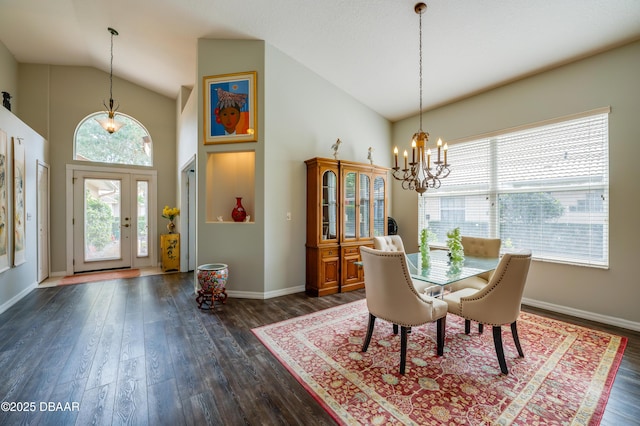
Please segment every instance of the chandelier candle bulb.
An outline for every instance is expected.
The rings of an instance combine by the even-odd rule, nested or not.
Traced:
[[[447,166],[447,155],[448,145],[446,142],[443,148],[444,154],[444,165]]]
[[[412,164],[415,164],[416,162],[415,158],[416,150],[416,143],[415,139],[412,143]]]
[[[430,163],[431,159],[431,151],[429,148],[427,151],[427,169],[431,169]]]
[[[396,170],[398,167],[398,149],[396,146],[394,149],[395,165]]]
[[[438,151],[438,163],[440,163],[441,157],[441,151],[442,143],[441,139],[438,139],[437,145]]]
[[[408,153],[406,149],[404,152],[404,170],[408,170]]]

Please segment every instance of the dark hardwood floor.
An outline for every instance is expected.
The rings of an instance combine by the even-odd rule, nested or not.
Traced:
[[[363,298],[364,290],[316,298],[301,293],[267,300],[228,299],[227,304],[209,312],[198,310],[195,305],[192,273],[178,273],[85,284],[36,289],[0,316],[0,401],[16,403],[10,408],[28,410],[21,412],[0,412],[0,424],[83,425],[91,424],[172,425],[188,424],[241,425],[313,425],[334,424],[333,420],[254,336],[250,329]],[[535,309],[522,307],[529,311],[626,336],[630,339],[609,400],[602,425],[640,424],[640,333],[606,326]]]

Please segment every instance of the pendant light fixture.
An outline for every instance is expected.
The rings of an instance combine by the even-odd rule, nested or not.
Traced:
[[[392,176],[397,180],[402,181],[402,189],[414,190],[421,195],[429,188],[438,188],[441,184],[440,180],[445,178],[450,174],[449,164],[447,160],[447,144],[442,145],[440,138],[436,145],[437,153],[432,165],[431,150],[426,146],[430,135],[422,130],[422,85],[423,81],[422,70],[422,15],[427,9],[427,5],[423,3],[418,3],[414,6],[414,10],[419,16],[419,96],[420,100],[419,121],[419,131],[414,134],[412,140],[412,156],[409,162],[407,150],[404,151],[404,168],[398,167],[398,148],[394,147],[394,167],[392,167]]]
[[[108,30],[111,35],[111,45],[110,68],[110,91],[109,104],[103,103],[103,105],[109,110],[104,112],[109,116],[105,119],[95,119],[108,133],[112,134],[120,129],[125,124],[115,119],[115,114],[120,105],[118,104],[114,106],[114,102],[112,93],[113,83],[113,38],[119,34],[115,29],[109,27]]]

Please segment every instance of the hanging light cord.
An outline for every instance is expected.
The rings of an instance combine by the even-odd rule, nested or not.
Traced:
[[[107,28],[111,34],[111,38],[110,65],[110,101],[112,101],[113,95],[112,96],[113,75],[113,57],[114,35],[118,35],[118,33],[115,29],[111,28]]]
[[[105,113],[109,116],[105,119],[96,119],[102,128],[111,134],[117,131],[125,124],[115,120],[115,112],[119,109],[119,104],[114,106],[113,93],[113,60],[114,36],[118,36],[118,32],[109,26],[108,30],[111,34],[110,45],[111,43],[110,56],[109,90],[109,99],[108,104],[103,100],[103,104],[107,110]]]
[[[422,15],[428,7],[425,3],[419,2],[414,7],[414,11],[419,15],[419,131],[413,134],[411,149],[411,162],[408,161],[408,151],[404,150],[404,169],[398,165],[398,148],[394,147],[394,164],[392,175],[394,179],[402,182],[402,188],[416,191],[421,195],[430,188],[436,189],[440,187],[441,181],[449,175],[450,171],[447,155],[448,145],[442,146],[442,140],[438,140],[434,154],[435,158],[431,160],[431,150],[426,146],[430,135],[423,131],[423,54],[422,25]],[[444,152],[444,160],[441,159],[441,152]]]
[[[113,71],[113,40],[114,34],[112,29],[111,34],[111,42],[110,69],[110,99],[112,99],[112,91]]]
[[[422,112],[423,104],[422,106],[423,90],[423,78],[422,71],[423,67],[422,50],[422,10],[417,14],[419,14],[419,86],[420,90],[419,109],[419,124],[420,132],[423,132],[422,123]]]

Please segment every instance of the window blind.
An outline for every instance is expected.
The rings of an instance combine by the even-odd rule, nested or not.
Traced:
[[[438,190],[429,190],[423,197],[419,197],[419,229],[426,227],[435,234],[437,243],[445,243],[447,231],[459,226],[463,235],[501,238],[503,249],[531,248],[535,258],[553,261],[608,267],[608,190],[608,111],[595,113],[518,130],[451,145],[448,153],[453,168]]]

